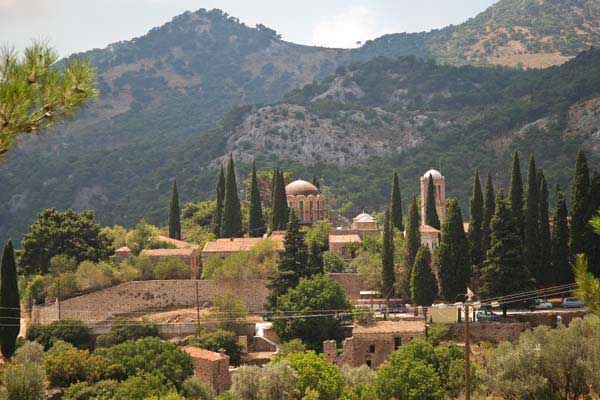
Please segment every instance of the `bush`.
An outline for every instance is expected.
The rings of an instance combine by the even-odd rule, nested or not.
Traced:
[[[157,325],[148,321],[142,321],[138,323],[134,323],[119,319],[112,323],[109,333],[101,335],[97,338],[96,345],[98,347],[109,347],[131,340],[135,340],[147,337],[158,337],[159,335]]]
[[[72,385],[66,390],[61,400],[114,400],[116,392],[119,386],[119,382],[112,380],[103,380],[91,385],[89,382],[83,382]]]
[[[0,374],[0,381],[1,385],[4,389],[4,393],[0,392],[0,400],[41,400],[45,398],[44,394],[45,384],[45,378],[43,369],[39,365],[28,363],[23,364],[11,364],[5,367]]]
[[[208,279],[228,279],[241,281],[247,279],[264,279],[272,275],[277,270],[278,254],[274,240],[264,240],[248,252],[244,252],[231,255],[222,259],[218,257],[210,258],[203,267],[203,278]]]
[[[189,355],[173,344],[166,342],[154,337],[149,337],[141,339],[122,343],[109,348],[103,348],[96,351],[97,355],[104,357],[112,363],[121,366],[122,377],[130,377],[143,372],[155,374],[162,376],[170,382],[178,387],[193,373],[193,364]]]
[[[303,353],[294,353],[284,359],[289,362],[290,367],[298,373],[297,387],[303,397],[310,387],[318,393],[318,399],[323,400],[335,400],[340,397],[344,383],[342,375],[338,368],[313,351]]]
[[[61,320],[52,322],[48,325],[32,325],[28,326],[26,334],[26,339],[30,341],[35,341],[42,345],[47,350],[58,340],[69,343],[80,349],[86,349],[90,347],[91,337],[89,329],[83,322],[76,320]]]
[[[302,353],[307,350],[306,345],[299,339],[293,339],[286,342],[281,343],[279,347],[278,354],[279,356],[284,357],[290,354],[297,353]]]
[[[427,340],[434,345],[438,345],[441,341],[447,338],[450,328],[450,324],[433,323],[428,326],[427,331]]]
[[[248,315],[248,311],[244,303],[236,296],[232,292],[227,292],[223,294],[216,296],[213,301],[213,304],[207,317],[209,319],[221,320],[226,319],[230,321],[220,321],[217,325],[220,329],[233,332],[238,333],[241,325]]]
[[[89,261],[84,261],[79,264],[75,273],[75,277],[79,291],[87,291],[100,289],[106,287],[111,286],[113,282],[112,268],[111,265],[105,262],[96,263]]]
[[[152,274],[154,278],[159,280],[180,279],[190,279],[191,275],[191,271],[189,265],[180,259],[176,257],[164,257],[155,263],[152,268]]]
[[[181,389],[181,393],[186,399],[195,400],[212,400],[215,396],[213,391],[211,387],[205,383],[199,378],[193,377],[185,380],[182,385]]]
[[[31,308],[32,305],[38,305],[44,303],[45,298],[46,294],[46,284],[43,275],[34,275],[31,279],[27,284],[26,288],[24,293],[23,300],[27,308]]]
[[[73,296],[80,291],[79,289],[76,276],[74,272],[66,272],[52,279],[48,286],[46,290],[46,295],[45,302],[48,304],[52,303],[58,298],[60,294],[60,300],[64,299],[69,298]],[[59,286],[60,281],[60,293],[58,292]]]
[[[354,319],[358,324],[366,326],[373,325],[375,322],[375,316],[374,312],[371,307],[361,306],[355,306],[353,312]]]
[[[230,362],[234,365],[239,365],[243,351],[243,347],[238,342],[238,338],[236,334],[232,332],[221,330],[216,330],[218,331],[207,333],[203,332],[199,334],[199,336],[191,340],[191,344],[198,347],[217,352],[222,348],[230,358]]]
[[[332,252],[330,251],[325,251],[322,256],[323,258],[323,268],[326,273],[337,273],[344,272],[348,269],[348,264],[341,258]]]
[[[41,365],[43,361],[44,353],[44,347],[38,343],[34,342],[27,341],[18,348],[12,358],[12,362],[16,364],[32,364]]]
[[[161,375],[144,372],[138,375],[131,376],[121,383],[117,389],[114,398],[116,399],[139,400],[144,400],[151,397],[156,396],[162,399],[164,396],[173,391],[173,385]]]

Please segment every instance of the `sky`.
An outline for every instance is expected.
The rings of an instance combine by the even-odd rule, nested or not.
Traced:
[[[111,43],[141,36],[154,27],[161,25],[187,10],[219,8],[250,26],[261,23],[277,31],[285,40],[301,44],[351,48],[362,42],[389,33],[424,31],[460,23],[489,7],[495,0],[263,0],[0,0],[0,45],[7,45],[21,51],[34,40],[41,40],[50,44],[63,56],[76,52],[105,47]]]

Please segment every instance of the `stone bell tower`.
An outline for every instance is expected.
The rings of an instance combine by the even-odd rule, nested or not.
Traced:
[[[441,224],[443,224],[446,218],[446,198],[445,187],[446,189],[445,177],[438,171],[434,169],[429,169],[420,179],[421,205],[421,225],[425,225],[425,213],[427,201],[428,185],[429,178],[432,177],[435,190],[435,201],[437,214]]]

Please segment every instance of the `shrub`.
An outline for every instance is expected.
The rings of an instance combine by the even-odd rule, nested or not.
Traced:
[[[207,317],[208,319],[225,320],[218,323],[217,325],[220,329],[233,332],[238,333],[241,325],[248,315],[248,311],[244,303],[236,296],[232,292],[227,292],[223,294],[216,296],[213,301],[213,304]]]
[[[118,387],[115,394],[115,399],[140,400],[144,400],[153,396],[157,396],[160,398],[173,391],[173,385],[160,374],[153,374],[144,372],[137,375],[131,376],[121,383]]]
[[[448,336],[450,326],[449,324],[433,323],[428,326],[427,331],[427,340],[434,345],[437,345]]]
[[[278,354],[279,356],[284,357],[290,354],[295,353],[302,353],[307,350],[306,345],[299,339],[293,339],[286,342],[281,343],[279,347]]]
[[[0,374],[0,381],[1,385],[4,389],[4,393],[0,392],[0,399],[5,400],[40,400],[44,399],[45,380],[44,372],[41,366],[35,364],[27,363],[25,364],[12,364],[5,367]]]
[[[222,330],[218,330],[210,333],[203,332],[199,334],[199,336],[191,340],[191,344],[198,347],[217,352],[222,348],[230,358],[230,362],[234,365],[239,365],[243,351],[243,347],[238,342],[238,338],[236,334],[232,332]]]
[[[376,390],[374,385],[377,378],[377,373],[366,365],[363,365],[359,367],[350,367],[347,365],[342,365],[341,372],[345,382],[344,394],[343,398],[350,400],[369,400],[377,398]]]
[[[197,400],[212,400],[215,396],[213,391],[211,387],[205,383],[199,378],[193,377],[185,380],[182,385],[181,389],[181,393],[186,399]]]
[[[210,258],[203,267],[203,278],[208,279],[229,279],[233,280],[256,279],[263,279],[272,275],[277,269],[278,254],[275,242],[270,240],[264,240],[248,252],[237,253],[222,259],[217,257]]]
[[[326,273],[335,273],[344,272],[348,269],[348,264],[341,258],[332,252],[330,251],[325,251],[322,256],[323,258],[323,268]]]
[[[302,397],[306,394],[309,387],[318,392],[318,399],[323,400],[335,400],[340,397],[344,383],[342,375],[338,368],[313,351],[303,353],[294,353],[284,359],[289,362],[290,367],[298,373],[298,378],[296,386]]]
[[[38,305],[43,303],[45,299],[46,293],[46,284],[43,275],[34,275],[31,279],[27,284],[24,294],[23,300],[27,308],[29,308],[33,305]]]
[[[164,257],[155,263],[152,268],[152,274],[155,279],[163,280],[174,279],[190,279],[191,275],[191,271],[189,265],[180,259],[175,257]]]
[[[122,369],[122,373],[124,377],[129,377],[144,372],[156,374],[164,377],[171,383],[179,387],[187,377],[193,374],[193,364],[189,355],[173,344],[166,342],[154,337],[149,337],[141,339],[122,343],[109,348],[97,349],[96,354],[106,358],[113,364],[119,365]]]
[[[95,263],[90,261],[82,261],[77,268],[75,275],[77,286],[79,291],[85,291],[94,290],[110,286],[113,282],[112,267],[106,262]]]
[[[70,386],[65,392],[61,400],[114,400],[116,392],[119,386],[119,382],[112,380],[104,380],[93,384],[86,382],[77,383]]]
[[[158,337],[159,335],[157,325],[148,321],[142,321],[138,323],[132,323],[125,320],[115,320],[111,326],[109,333],[101,335],[97,338],[96,345],[98,347],[108,347],[125,342],[129,340],[135,340],[147,337]]]
[[[30,341],[35,341],[42,345],[47,350],[58,340],[69,343],[80,349],[85,349],[89,348],[91,338],[89,328],[82,322],[78,320],[61,320],[52,322],[48,325],[30,325],[27,330],[26,335],[26,339]]]
[[[370,307],[362,306],[355,306],[353,312],[354,319],[358,324],[366,326],[375,324],[375,316],[374,312]]]
[[[27,341],[18,348],[12,358],[12,362],[16,364],[34,364],[38,365],[42,364],[44,355],[44,347],[38,343],[34,342]]]
[[[48,286],[46,290],[46,295],[45,302],[48,304],[53,303],[60,295],[60,299],[65,299],[71,297],[80,291],[79,289],[76,276],[74,272],[66,272],[52,279]],[[59,292],[59,281],[60,283],[60,293]]]

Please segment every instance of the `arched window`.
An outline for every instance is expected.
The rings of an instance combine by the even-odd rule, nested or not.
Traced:
[[[299,203],[299,216],[302,222],[303,221],[305,220],[304,211],[304,203],[305,202],[301,201]]]
[[[310,221],[314,221],[315,217],[314,219],[313,206],[313,201],[310,201],[309,204],[309,215]]]

